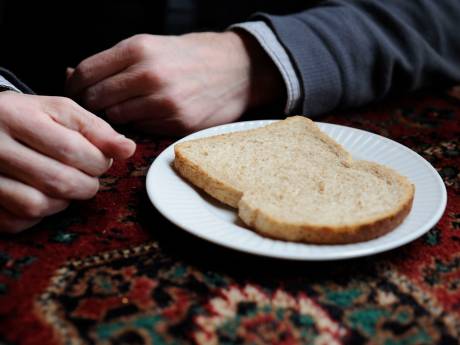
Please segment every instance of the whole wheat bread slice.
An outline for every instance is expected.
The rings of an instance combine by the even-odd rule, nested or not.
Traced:
[[[184,178],[222,202],[238,209],[239,215],[243,222],[262,235],[284,240],[324,244],[350,243],[368,240],[389,232],[402,222],[411,209],[415,187],[404,177],[387,167],[371,162],[354,160],[345,149],[321,131],[311,120],[299,115],[257,129],[220,135],[176,144],[174,167]]]

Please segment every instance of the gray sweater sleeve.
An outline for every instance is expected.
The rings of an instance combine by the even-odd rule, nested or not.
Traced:
[[[410,91],[423,87],[447,85],[460,82],[460,0],[329,0],[319,6],[299,13],[283,16],[256,14],[252,20],[264,20],[273,30],[293,61],[303,89],[302,112],[309,115],[323,113],[335,108],[359,106],[392,94]]]
[[[23,93],[31,94],[35,94],[32,89],[31,89],[18,78],[10,71],[4,68],[0,67],[0,87],[2,91],[7,90],[11,90]]]
[[[286,93],[287,97],[284,110],[285,114],[290,114],[296,109],[298,109],[298,105],[302,97],[300,83],[298,76],[286,51],[283,47],[270,28],[262,21],[251,21],[232,25],[229,29],[239,29],[244,30],[252,35],[258,42],[262,48],[272,61],[277,68],[285,84]]]
[[[5,91],[10,90],[18,92],[20,92],[20,90],[6,79],[0,74],[0,91]]]

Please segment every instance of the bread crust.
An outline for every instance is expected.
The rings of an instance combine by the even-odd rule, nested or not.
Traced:
[[[232,207],[237,208],[240,218],[250,227],[261,235],[280,240],[321,244],[343,244],[367,241],[388,233],[401,223],[409,213],[412,207],[415,188],[405,177],[396,174],[396,179],[405,188],[404,196],[399,204],[390,212],[372,218],[364,219],[359,223],[330,226],[318,224],[297,224],[278,219],[251,205],[245,196],[244,192],[221,180],[211,175],[197,164],[188,158],[182,151],[182,146],[188,142],[175,145],[175,159],[173,165],[180,175],[218,200]],[[341,150],[345,149],[318,129],[318,131],[322,138]],[[390,169],[371,162],[364,162],[365,164],[378,166],[383,172]],[[359,161],[353,161],[350,155],[350,161],[346,161],[351,165],[360,164]],[[218,136],[219,137],[228,137],[231,133]],[[248,135],[252,131],[247,131]]]
[[[212,177],[197,164],[190,160],[184,155],[182,153],[179,146],[175,146],[175,159],[173,165],[180,175],[196,186],[202,189],[209,194],[220,201],[234,208],[238,208],[238,203],[244,194],[230,185],[214,177]]]
[[[287,223],[274,218],[257,208],[253,208],[244,201],[244,196],[240,201],[238,208],[240,218],[249,226],[254,230],[262,235],[275,239],[289,241],[319,244],[341,244],[354,243],[366,241],[379,237],[391,231],[403,221],[409,213],[412,207],[414,194],[414,186],[411,184],[410,193],[397,209],[393,212],[377,217],[371,219],[365,220],[358,224],[339,226],[335,227],[310,224],[297,224]]]

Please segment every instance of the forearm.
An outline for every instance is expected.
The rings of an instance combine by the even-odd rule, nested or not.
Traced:
[[[302,112],[311,115],[325,112],[338,107],[358,106],[394,93],[414,90],[425,86],[444,85],[460,81],[460,32],[457,28],[457,22],[460,15],[460,3],[455,0],[448,0],[440,2],[424,0],[405,1],[395,0],[380,1],[374,0],[364,0],[346,1],[335,0],[325,2],[321,6],[296,14],[287,16],[255,15],[254,20],[264,20],[273,30],[280,41],[286,49],[298,73],[303,91]]]

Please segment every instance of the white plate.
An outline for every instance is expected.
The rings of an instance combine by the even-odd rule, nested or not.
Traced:
[[[147,192],[153,204],[165,217],[178,226],[195,235],[214,243],[245,252],[270,257],[297,260],[335,260],[372,255],[401,246],[419,237],[431,229],[441,217],[446,207],[446,190],[443,182],[436,170],[424,159],[412,150],[394,141],[365,131],[342,126],[324,123],[317,123],[321,129],[351,152],[354,158],[374,161],[393,168],[410,179],[417,186],[412,210],[403,223],[391,232],[376,239],[355,244],[337,245],[316,245],[287,242],[265,238],[246,228],[239,220],[236,212],[194,188],[177,174],[172,167],[174,156],[173,144],[159,155],[149,169],[146,182]],[[272,120],[242,122],[219,126],[200,131],[183,138],[182,141],[230,132],[250,129],[269,124]]]

